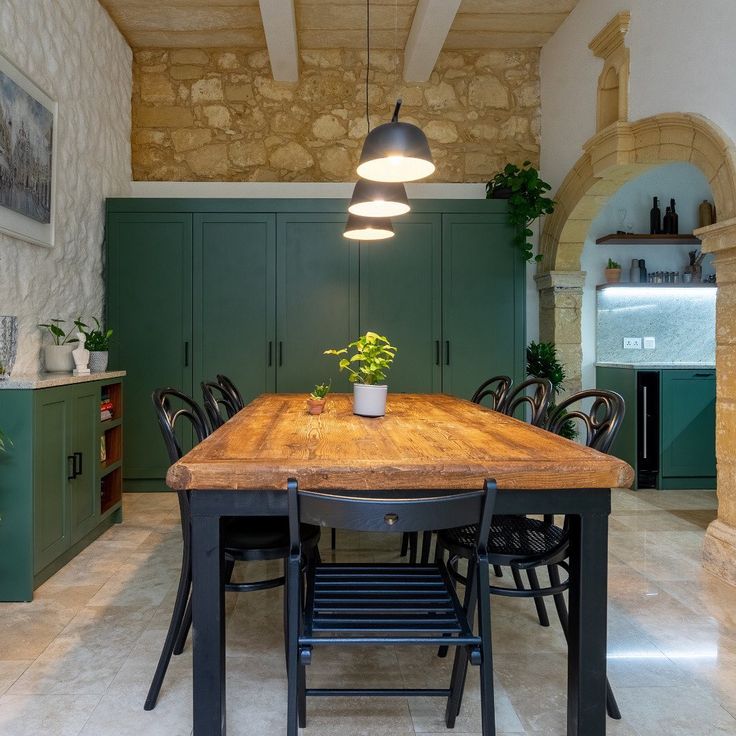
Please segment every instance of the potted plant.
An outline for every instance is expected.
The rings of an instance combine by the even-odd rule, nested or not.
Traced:
[[[528,239],[534,234],[529,226],[543,214],[551,214],[555,207],[555,202],[544,194],[551,189],[551,185],[542,180],[537,169],[531,165],[531,161],[525,161],[520,168],[510,162],[504,169],[486,183],[487,198],[508,199],[508,213],[509,223],[515,228],[514,243],[521,251],[525,261],[542,261],[542,255],[533,256],[533,246]]]
[[[345,348],[325,350],[324,355],[346,356],[352,347],[354,354],[340,359],[339,364],[340,371],[345,370],[349,371],[349,380],[354,386],[353,413],[363,416],[376,417],[385,415],[387,391],[387,385],[383,383],[396,355],[397,348],[391,345],[387,338],[369,330]]]
[[[547,408],[546,421],[553,413],[555,409],[555,398],[561,390],[566,377],[564,366],[558,359],[555,343],[537,343],[532,341],[527,348],[526,353],[527,364],[526,369],[528,377],[548,378],[553,388],[552,397]],[[578,433],[574,420],[568,419],[561,427],[560,435],[569,439],[575,439]]]
[[[98,373],[103,372],[107,369],[109,353],[108,352],[110,339],[113,333],[112,329],[103,330],[97,318],[93,317],[95,328],[89,331],[82,330],[86,337],[85,347],[90,351],[89,368],[92,373]]]
[[[620,282],[621,276],[621,265],[609,257],[607,265],[604,271],[605,276],[607,283],[616,283]]]
[[[307,402],[309,414],[314,415],[318,415],[322,413],[326,402],[326,397],[330,390],[331,384],[331,380],[330,382],[321,384],[316,384],[313,390],[308,397]]]
[[[50,334],[53,342],[43,348],[45,371],[50,372],[71,372],[75,366],[72,354],[77,339],[71,337],[71,331],[67,333],[61,326],[66,320],[58,319],[51,319],[49,323],[42,323],[37,326],[47,329]],[[80,330],[85,326],[77,319],[73,324]]]

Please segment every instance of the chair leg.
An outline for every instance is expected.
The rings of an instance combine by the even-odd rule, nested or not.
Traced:
[[[550,624],[546,608],[543,597],[537,596],[533,598],[537,613],[540,625],[544,627],[549,627]],[[540,586],[536,570],[532,569],[527,569],[527,575],[531,589],[536,591],[540,590]]]
[[[187,603],[185,612],[179,628],[173,652],[174,655],[180,655],[183,651],[191,628],[192,618],[192,602],[190,597]]]
[[[424,531],[422,539],[422,543],[421,564],[428,564],[431,549],[432,535],[432,531]]]
[[[285,597],[287,601],[288,618],[287,647],[287,670],[288,686],[287,719],[287,736],[298,736],[299,720],[299,672],[298,639],[300,611],[301,610],[299,577],[301,573],[299,559],[289,558],[287,562],[287,571],[285,589]]]
[[[331,534],[331,549],[333,552],[336,548],[336,529],[332,527]]]
[[[298,669],[298,674],[299,678],[298,685],[298,712],[299,728],[306,728],[306,667],[299,662]]]
[[[435,549],[435,562],[440,562],[444,558],[444,554],[445,550],[442,544],[441,545],[439,534],[436,538]],[[448,653],[448,646],[440,646],[438,649],[437,656],[441,658],[445,658]]]
[[[400,556],[403,557],[407,555],[409,544],[409,534],[405,532],[402,535],[401,543]]]
[[[289,587],[289,568],[288,566],[289,558],[285,557],[283,561],[284,587],[283,585],[283,620],[284,642],[284,648],[287,671],[288,673],[289,661],[289,599],[288,595]]]
[[[181,631],[183,630],[186,613],[189,611],[189,620],[191,621],[190,593],[191,587],[191,569],[188,545],[185,544],[178,587],[174,607],[166,637],[154,675],[143,707],[147,711],[154,709],[170,660]],[[188,631],[188,624],[185,630]],[[186,632],[183,638],[186,639]]]
[[[558,594],[553,597],[560,624],[567,642],[568,638],[568,613],[564,596],[563,594]],[[608,678],[606,678],[606,684],[607,690],[606,701],[607,713],[609,717],[619,721],[622,717]],[[559,570],[554,564],[548,567],[550,580],[554,587],[560,584]]]
[[[503,577],[503,571],[500,565],[493,565],[494,574],[498,577]]]
[[[478,631],[481,641],[480,687],[481,705],[481,723],[483,736],[495,736],[495,713],[493,675],[491,611],[489,580],[490,567],[484,561],[477,572],[478,580]]]
[[[413,565],[417,563],[418,555],[418,532],[412,532],[408,534],[409,538],[409,563]]]

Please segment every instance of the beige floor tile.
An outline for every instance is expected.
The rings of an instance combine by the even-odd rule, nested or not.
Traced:
[[[0,736],[37,736],[49,734],[55,736],[78,736],[101,698],[97,695],[72,694],[58,695],[14,695],[7,693],[0,700]]]
[[[33,662],[33,660],[8,660],[4,661],[0,660],[0,696],[6,692],[10,687],[23,673]]]

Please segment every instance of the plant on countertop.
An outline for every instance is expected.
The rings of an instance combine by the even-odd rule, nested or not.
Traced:
[[[555,398],[561,390],[566,377],[565,369],[557,356],[555,343],[537,343],[532,341],[526,349],[527,368],[527,375],[542,378],[546,378],[551,382],[553,389],[552,396],[547,409],[547,419],[551,416],[555,409]],[[578,433],[574,421],[570,418],[561,427],[560,435],[568,439],[575,439]]]
[[[85,329],[87,325],[78,321],[75,322],[86,337],[85,347],[90,351],[103,352],[108,350],[110,339],[113,333],[112,329],[102,330],[101,325],[97,318],[93,317],[95,328],[88,331]]]
[[[330,391],[331,387],[331,379],[328,383],[320,384],[316,384],[313,390],[310,394],[309,398],[316,401],[324,400]]]
[[[532,166],[530,161],[525,161],[521,168],[511,163],[507,164],[502,172],[497,173],[486,185],[487,198],[495,198],[502,194],[507,195],[509,206],[509,222],[516,230],[513,243],[518,246],[526,262],[542,261],[542,254],[533,256],[533,246],[528,239],[534,234],[529,226],[542,215],[553,213],[556,203],[544,194],[551,189],[551,185],[540,178],[538,170]]]
[[[387,338],[369,330],[345,348],[324,350],[324,354],[338,356],[347,355],[351,347],[355,350],[354,354],[339,361],[339,369],[349,371],[349,382],[370,385],[376,385],[385,380],[397,353],[397,348],[391,345]]]
[[[51,319],[49,323],[42,323],[37,326],[46,329],[51,334],[54,345],[59,346],[79,341],[75,338],[71,338],[72,332],[66,332],[60,327],[66,320],[56,318]],[[82,328],[87,326],[78,319],[73,321],[78,330],[82,331]]]
[[[621,269],[621,268],[620,264],[613,260],[614,259],[609,258],[608,261],[606,268],[609,269]]]

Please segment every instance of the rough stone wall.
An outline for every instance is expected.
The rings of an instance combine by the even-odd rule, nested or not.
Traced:
[[[128,194],[131,180],[129,139],[130,135],[131,50],[97,0],[1,0],[0,5],[0,48],[4,56],[58,104],[57,148],[54,152],[56,172],[56,247],[45,248],[0,234],[0,313],[16,315],[20,318],[19,348],[14,373],[33,372],[39,368],[39,351],[42,335],[36,323],[55,317],[72,318],[80,314],[100,317],[103,302],[102,253],[105,196]]]
[[[134,179],[182,181],[352,181],[367,127],[365,117],[365,52],[335,50],[301,51],[300,81],[296,84],[273,82],[266,51],[180,49],[136,51],[134,62],[132,155]],[[390,52],[372,51],[369,96],[372,126],[389,120],[396,97],[403,97],[402,120],[421,125],[429,139],[438,168],[430,181],[449,182],[483,182],[508,161],[539,160],[540,121],[538,53],[537,49],[443,52],[428,83],[413,85],[397,84],[403,62]]]

